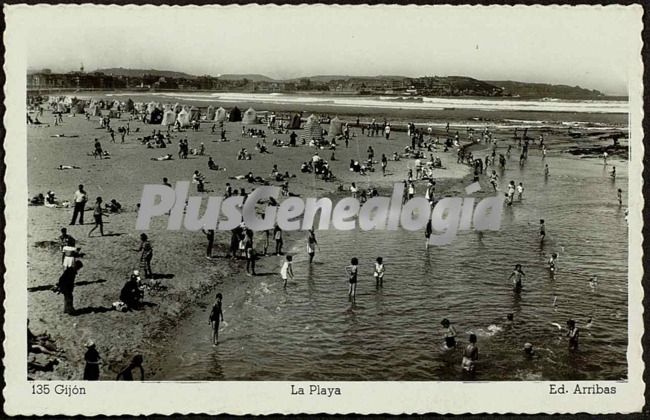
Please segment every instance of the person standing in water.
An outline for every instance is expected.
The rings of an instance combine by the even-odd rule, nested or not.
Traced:
[[[376,282],[376,288],[383,287],[383,281],[385,270],[382,257],[378,257],[376,260],[375,266],[374,275]]]
[[[519,201],[521,201],[523,197],[524,188],[522,182],[520,182],[517,187],[518,202]]]
[[[567,336],[569,339],[569,349],[574,351],[578,349],[579,339],[579,331],[574,320],[571,319],[567,321],[567,327],[568,329]]]
[[[525,273],[523,272],[521,264],[516,264],[514,269],[508,279],[513,281],[513,288],[516,293],[520,292],[523,287],[522,279],[525,278]]]
[[[477,336],[474,334],[470,334],[469,339],[469,343],[466,347],[463,353],[462,364],[462,368],[466,371],[470,373],[474,373],[476,369],[476,363],[478,359],[479,355],[478,356]]]
[[[446,329],[444,340],[445,340],[445,349],[451,350],[456,347],[456,331],[447,318],[445,318],[441,321],[441,325]]]
[[[619,205],[620,206],[622,206],[622,190],[619,188],[618,187],[617,193],[617,197]]]
[[[616,167],[614,166],[613,165],[612,170],[610,173],[610,177],[613,179],[611,180],[615,180],[616,176]]]
[[[546,233],[545,230],[545,223],[544,219],[540,219],[540,224],[539,233],[540,241],[543,242],[545,238]]]
[[[550,258],[548,262],[550,271],[551,277],[554,277],[555,275],[556,270],[556,266],[558,255],[557,253],[552,253]]]
[[[430,217],[425,228],[425,249],[428,249],[429,247],[430,241],[430,237],[433,231],[432,226],[432,221]]]
[[[492,170],[492,174],[490,176],[489,180],[491,185],[493,186],[494,192],[498,191],[498,180],[499,178],[495,170]]]
[[[273,234],[276,246],[275,247],[275,254],[277,255],[281,255],[282,253],[283,240],[282,237],[282,231],[278,224],[276,224],[273,231]]]
[[[212,339],[213,345],[218,345],[218,334],[219,330],[220,322],[224,320],[223,316],[222,307],[222,294],[217,292],[216,296],[216,300],[213,306],[209,316],[209,323],[212,327]]]
[[[350,265],[345,267],[346,272],[348,277],[349,287],[348,295],[350,301],[354,302],[356,295],[357,280],[358,270],[358,260],[356,257],[352,257]]]
[[[283,281],[283,287],[286,288],[288,279],[290,276],[293,281],[294,276],[292,268],[292,256],[288,255],[287,255],[283,264],[280,271],[281,277]]]
[[[545,178],[549,178],[548,177],[550,173],[549,167],[548,164],[545,164],[544,170],[544,174]]]
[[[309,263],[311,264],[315,255],[316,246],[320,249],[314,233],[313,229],[309,229],[308,232],[308,247],[307,247],[309,258]]]

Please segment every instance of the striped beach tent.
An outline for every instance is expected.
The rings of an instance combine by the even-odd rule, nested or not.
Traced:
[[[313,139],[322,140],[322,131],[318,117],[313,114],[307,118],[303,131],[303,137],[308,141]]]
[[[189,112],[190,120],[191,121],[200,121],[201,113],[199,108],[197,107],[192,107]]]

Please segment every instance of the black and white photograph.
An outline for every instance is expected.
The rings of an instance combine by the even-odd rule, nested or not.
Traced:
[[[263,6],[86,6],[5,6],[7,59],[6,216],[6,371],[8,387],[6,410],[16,414],[276,413],[633,412],[642,408],[641,178],[643,154],[641,6]],[[196,395],[201,390],[233,397],[227,402]],[[158,390],[160,398],[133,400],[131,394]],[[116,407],[89,404],[106,396],[115,394]],[[523,397],[498,400],[500,388]],[[425,396],[450,390],[447,401]],[[260,392],[259,402],[244,398],[249,392]]]

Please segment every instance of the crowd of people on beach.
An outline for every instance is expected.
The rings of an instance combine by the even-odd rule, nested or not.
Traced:
[[[407,169],[403,177],[404,201],[416,197],[418,183],[425,183],[424,189],[419,191],[433,207],[439,199],[436,194],[436,170],[444,169],[452,150],[456,151],[456,162],[471,167],[474,182],[487,182],[494,193],[504,193],[508,207],[524,200],[524,182],[508,181],[504,191],[500,189],[501,177],[516,147],[521,152],[517,160],[522,169],[527,164],[530,146],[536,144],[526,128],[520,136],[516,128],[511,142],[504,153],[497,152],[504,149],[488,127],[478,132],[471,127],[466,130],[466,141],[461,141],[460,130],[452,131],[448,122],[442,135],[431,127],[418,127],[413,123],[408,123],[406,129],[410,144],[392,154],[390,167],[404,167],[399,162],[407,161]],[[295,278],[293,256],[283,251],[283,231],[279,226],[257,233],[261,238],[262,250],[255,246],[255,232],[242,223],[231,231],[227,258],[246,260],[246,275],[256,276],[256,260],[269,254],[272,243],[275,256],[282,256],[279,277],[284,288]],[[105,236],[103,219],[109,215],[121,213],[125,207],[114,198],[105,204],[102,196],[96,196],[92,205],[88,208],[89,195],[80,184],[69,202],[57,200],[53,191],[33,197],[29,204],[72,208],[71,225],[84,225],[84,212],[92,210],[94,223],[87,233],[89,238],[98,230],[101,237]],[[119,294],[119,298],[111,307],[121,312],[142,309],[146,291],[157,286],[152,268],[153,246],[147,234],[141,233],[139,247],[132,249],[139,254],[139,269],[131,271]],[[331,149],[330,161],[335,161],[337,138],[327,141],[303,138],[298,142],[296,133],[286,129],[278,131],[274,125],[272,133],[282,132],[290,137],[288,142],[273,138],[272,146],[281,147],[312,147],[316,148],[310,160],[301,163],[296,172],[308,174],[327,182],[337,180],[327,160],[320,156],[323,150]],[[64,297],[63,313],[75,316],[74,297],[75,278],[83,267],[81,250],[66,228],[61,228],[60,245],[62,273],[54,289]],[[288,183],[297,176],[274,163],[268,177],[255,176],[252,171],[241,175],[231,175],[227,179],[257,185],[269,185],[279,181],[283,197],[293,196]],[[389,160],[385,153],[376,161],[372,144],[366,151],[368,159],[350,158],[349,172],[362,177],[375,171],[378,165],[383,177],[388,174]],[[375,119],[363,124],[357,119],[356,128],[367,137],[381,136],[388,141],[394,141],[390,134],[396,129],[386,120],[379,124]],[[357,296],[357,286],[364,273],[360,271],[358,257],[352,257],[344,270],[348,288],[348,299],[354,306]],[[86,344],[84,380],[99,380],[101,358],[93,341]],[[476,334],[470,332],[467,344],[462,352],[461,366],[464,371],[472,373],[476,370],[479,352]],[[214,345],[219,344],[219,329],[223,321],[223,294],[218,292],[209,317]],[[154,129],[152,135],[137,139],[148,148],[167,148],[174,138],[169,126],[166,135]],[[266,144],[266,131],[257,128],[242,126],[242,137],[258,139],[255,149],[256,154],[270,153]],[[362,202],[379,195],[377,186],[362,188],[353,180],[348,187],[350,195]],[[189,155],[206,156],[205,143],[191,149],[186,136],[178,140],[178,159],[187,159]],[[136,355],[118,375],[116,379],[133,380],[132,370],[140,370],[140,380],[145,379],[141,355]],[[457,347],[457,333],[450,320],[445,318],[441,323],[444,330],[444,348],[451,351]],[[521,293],[526,276],[519,262],[507,279],[512,282],[513,293]],[[372,274],[377,290],[384,286],[386,272],[383,257],[377,256]],[[579,329],[575,320],[569,319],[565,330],[570,350],[578,350]],[[320,248],[314,230],[309,229],[306,240],[308,263],[312,264]],[[215,230],[204,228],[202,232],[207,239],[206,258],[214,261]],[[48,352],[43,337],[34,336],[28,329],[30,352]],[[196,169],[191,177],[199,193],[206,192],[206,176]],[[245,187],[234,188],[227,182],[222,197],[248,196]],[[94,139],[93,157],[100,160],[110,156],[98,139]],[[337,140],[345,142],[346,149],[357,134],[346,124],[343,133]],[[558,266],[558,252],[553,252],[548,260],[549,272],[554,276]],[[115,143],[110,117],[101,117],[99,126],[108,132]],[[538,142],[541,159],[546,158],[548,148],[545,136],[541,133]],[[237,160],[253,160],[253,154],[243,146],[236,155]],[[208,169],[214,171],[228,170],[207,155]],[[131,134],[130,119],[126,126],[117,128],[124,144],[126,136]],[[546,235],[546,224],[542,218],[539,227],[539,241],[544,242]],[[211,132],[227,142],[225,126],[218,133],[214,124]],[[534,354],[534,344],[526,342],[522,351],[528,355]],[[433,230],[430,220],[424,232],[427,246]],[[165,154],[152,161],[173,161],[173,154]],[[550,167],[545,163],[543,176],[546,180],[550,177]],[[617,195],[619,206],[623,205],[622,191],[619,187]],[[80,169],[74,165],[60,165],[58,169]],[[489,151],[483,158],[474,155],[485,149]],[[611,178],[615,180],[616,168],[612,167]],[[269,205],[277,205],[274,199],[269,199]],[[172,186],[165,177],[162,184]],[[606,152],[602,160],[608,165]],[[337,191],[346,190],[340,184]],[[484,148],[469,147],[479,144]],[[57,125],[62,123],[56,115]],[[200,124],[192,129],[200,130]]]

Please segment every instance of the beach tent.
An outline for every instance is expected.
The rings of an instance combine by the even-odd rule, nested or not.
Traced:
[[[124,108],[125,112],[133,112],[134,110],[134,103],[132,99],[130,97],[126,102]]]
[[[170,125],[174,125],[177,117],[176,113],[170,109],[168,110],[167,110],[163,113],[163,117],[161,123],[161,125],[167,126]]]
[[[217,122],[223,122],[227,120],[227,114],[226,110],[222,107],[219,107],[215,112],[214,121]]]
[[[75,98],[68,96],[64,96],[61,102],[63,102],[63,104],[69,107],[70,106],[73,104],[73,99],[76,100],[76,96]]]
[[[201,115],[200,109],[196,107],[192,107],[189,112],[190,120],[191,121],[200,121],[200,117]]]
[[[154,108],[152,112],[148,114],[149,116],[149,124],[161,124],[163,116],[163,112],[162,110],[158,108]]]
[[[184,109],[178,113],[177,117],[177,121],[180,123],[181,127],[189,127],[190,125],[190,116],[189,112]]]
[[[306,121],[303,132],[303,135],[306,140],[309,141],[313,139],[322,140],[322,130],[319,121],[319,119],[313,114],[308,117]]]
[[[178,103],[177,103],[173,106],[172,110],[176,113],[178,113],[182,110],[182,106]]]
[[[244,112],[242,119],[242,123],[245,124],[256,124],[257,122],[257,115],[256,111],[252,108],[250,108]]]
[[[290,120],[287,128],[290,129],[300,129],[301,123],[301,115],[299,114],[295,114]]]
[[[206,119],[207,121],[211,121],[214,120],[215,116],[215,107],[211,105],[207,107],[206,114]]]
[[[234,122],[241,121],[242,119],[241,110],[236,106],[230,110],[229,119],[230,122]]]
[[[182,107],[182,111],[183,110],[189,113],[191,108],[191,107],[187,105],[183,105]]]
[[[339,117],[335,117],[330,121],[329,130],[329,134],[332,138],[343,134],[343,121],[337,118]]]

